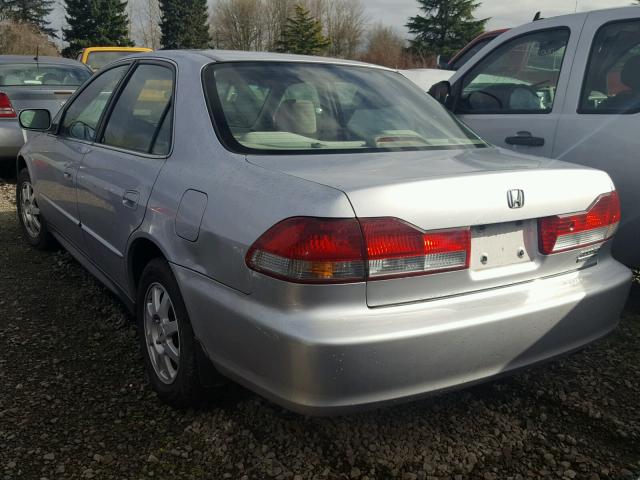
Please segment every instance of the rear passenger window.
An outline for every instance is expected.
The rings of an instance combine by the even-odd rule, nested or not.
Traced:
[[[640,112],[640,20],[613,23],[603,26],[596,34],[592,48],[585,78],[581,99],[579,113],[590,114],[608,113],[613,114],[624,114]]]
[[[465,76],[459,113],[548,113],[552,110],[565,53],[570,35],[569,29],[564,28],[556,30],[538,31],[508,41],[495,49]]]
[[[102,143],[112,146],[145,153],[167,154],[169,150],[171,141],[171,126],[172,98],[174,83],[173,72],[170,68],[158,65],[143,64],[138,66],[117,100],[103,134]]]

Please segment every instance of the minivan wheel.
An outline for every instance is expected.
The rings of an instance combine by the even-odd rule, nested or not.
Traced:
[[[196,361],[195,339],[185,305],[176,280],[167,262],[161,259],[154,259],[147,265],[142,274],[137,293],[136,310],[141,348],[147,373],[153,388],[162,400],[175,407],[186,407],[196,405],[202,400],[202,389],[199,379]]]
[[[40,212],[33,187],[28,170],[25,168],[18,173],[16,187],[16,198],[18,218],[23,232],[28,243],[34,247],[41,250],[45,250],[54,246],[55,242],[48,230],[45,222]]]

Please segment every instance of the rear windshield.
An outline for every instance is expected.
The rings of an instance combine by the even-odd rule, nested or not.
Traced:
[[[112,62],[137,52],[131,51],[96,51],[94,52],[90,52],[86,63],[91,69],[95,71],[99,70],[106,65]]]
[[[328,151],[424,150],[450,148],[474,148],[487,146],[484,142],[458,121],[437,102],[399,74],[381,69],[321,64],[281,62],[242,62],[210,65],[205,71],[204,80],[209,104],[223,141],[229,149],[242,152],[273,152],[306,153]]]
[[[22,64],[0,64],[0,86],[23,86],[56,85],[79,86],[92,75],[86,68],[69,65],[56,65],[36,63]]]

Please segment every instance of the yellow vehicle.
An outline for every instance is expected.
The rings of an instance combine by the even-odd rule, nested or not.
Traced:
[[[77,60],[89,66],[94,72],[99,70],[104,66],[109,63],[132,53],[147,52],[152,51],[152,49],[144,47],[124,47],[115,46],[111,47],[90,47],[84,48],[78,56]]]

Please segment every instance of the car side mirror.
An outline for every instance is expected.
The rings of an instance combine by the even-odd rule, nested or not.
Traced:
[[[447,100],[451,94],[451,86],[450,82],[445,80],[437,83],[433,85],[430,89],[428,93],[439,102],[446,106],[447,104]]]
[[[27,130],[38,131],[47,131],[51,126],[51,115],[48,109],[27,109],[21,111],[19,117],[19,122],[21,127]]]
[[[450,68],[449,63],[450,59],[449,57],[445,57],[441,55],[438,55],[436,60],[438,69],[449,70]]]

